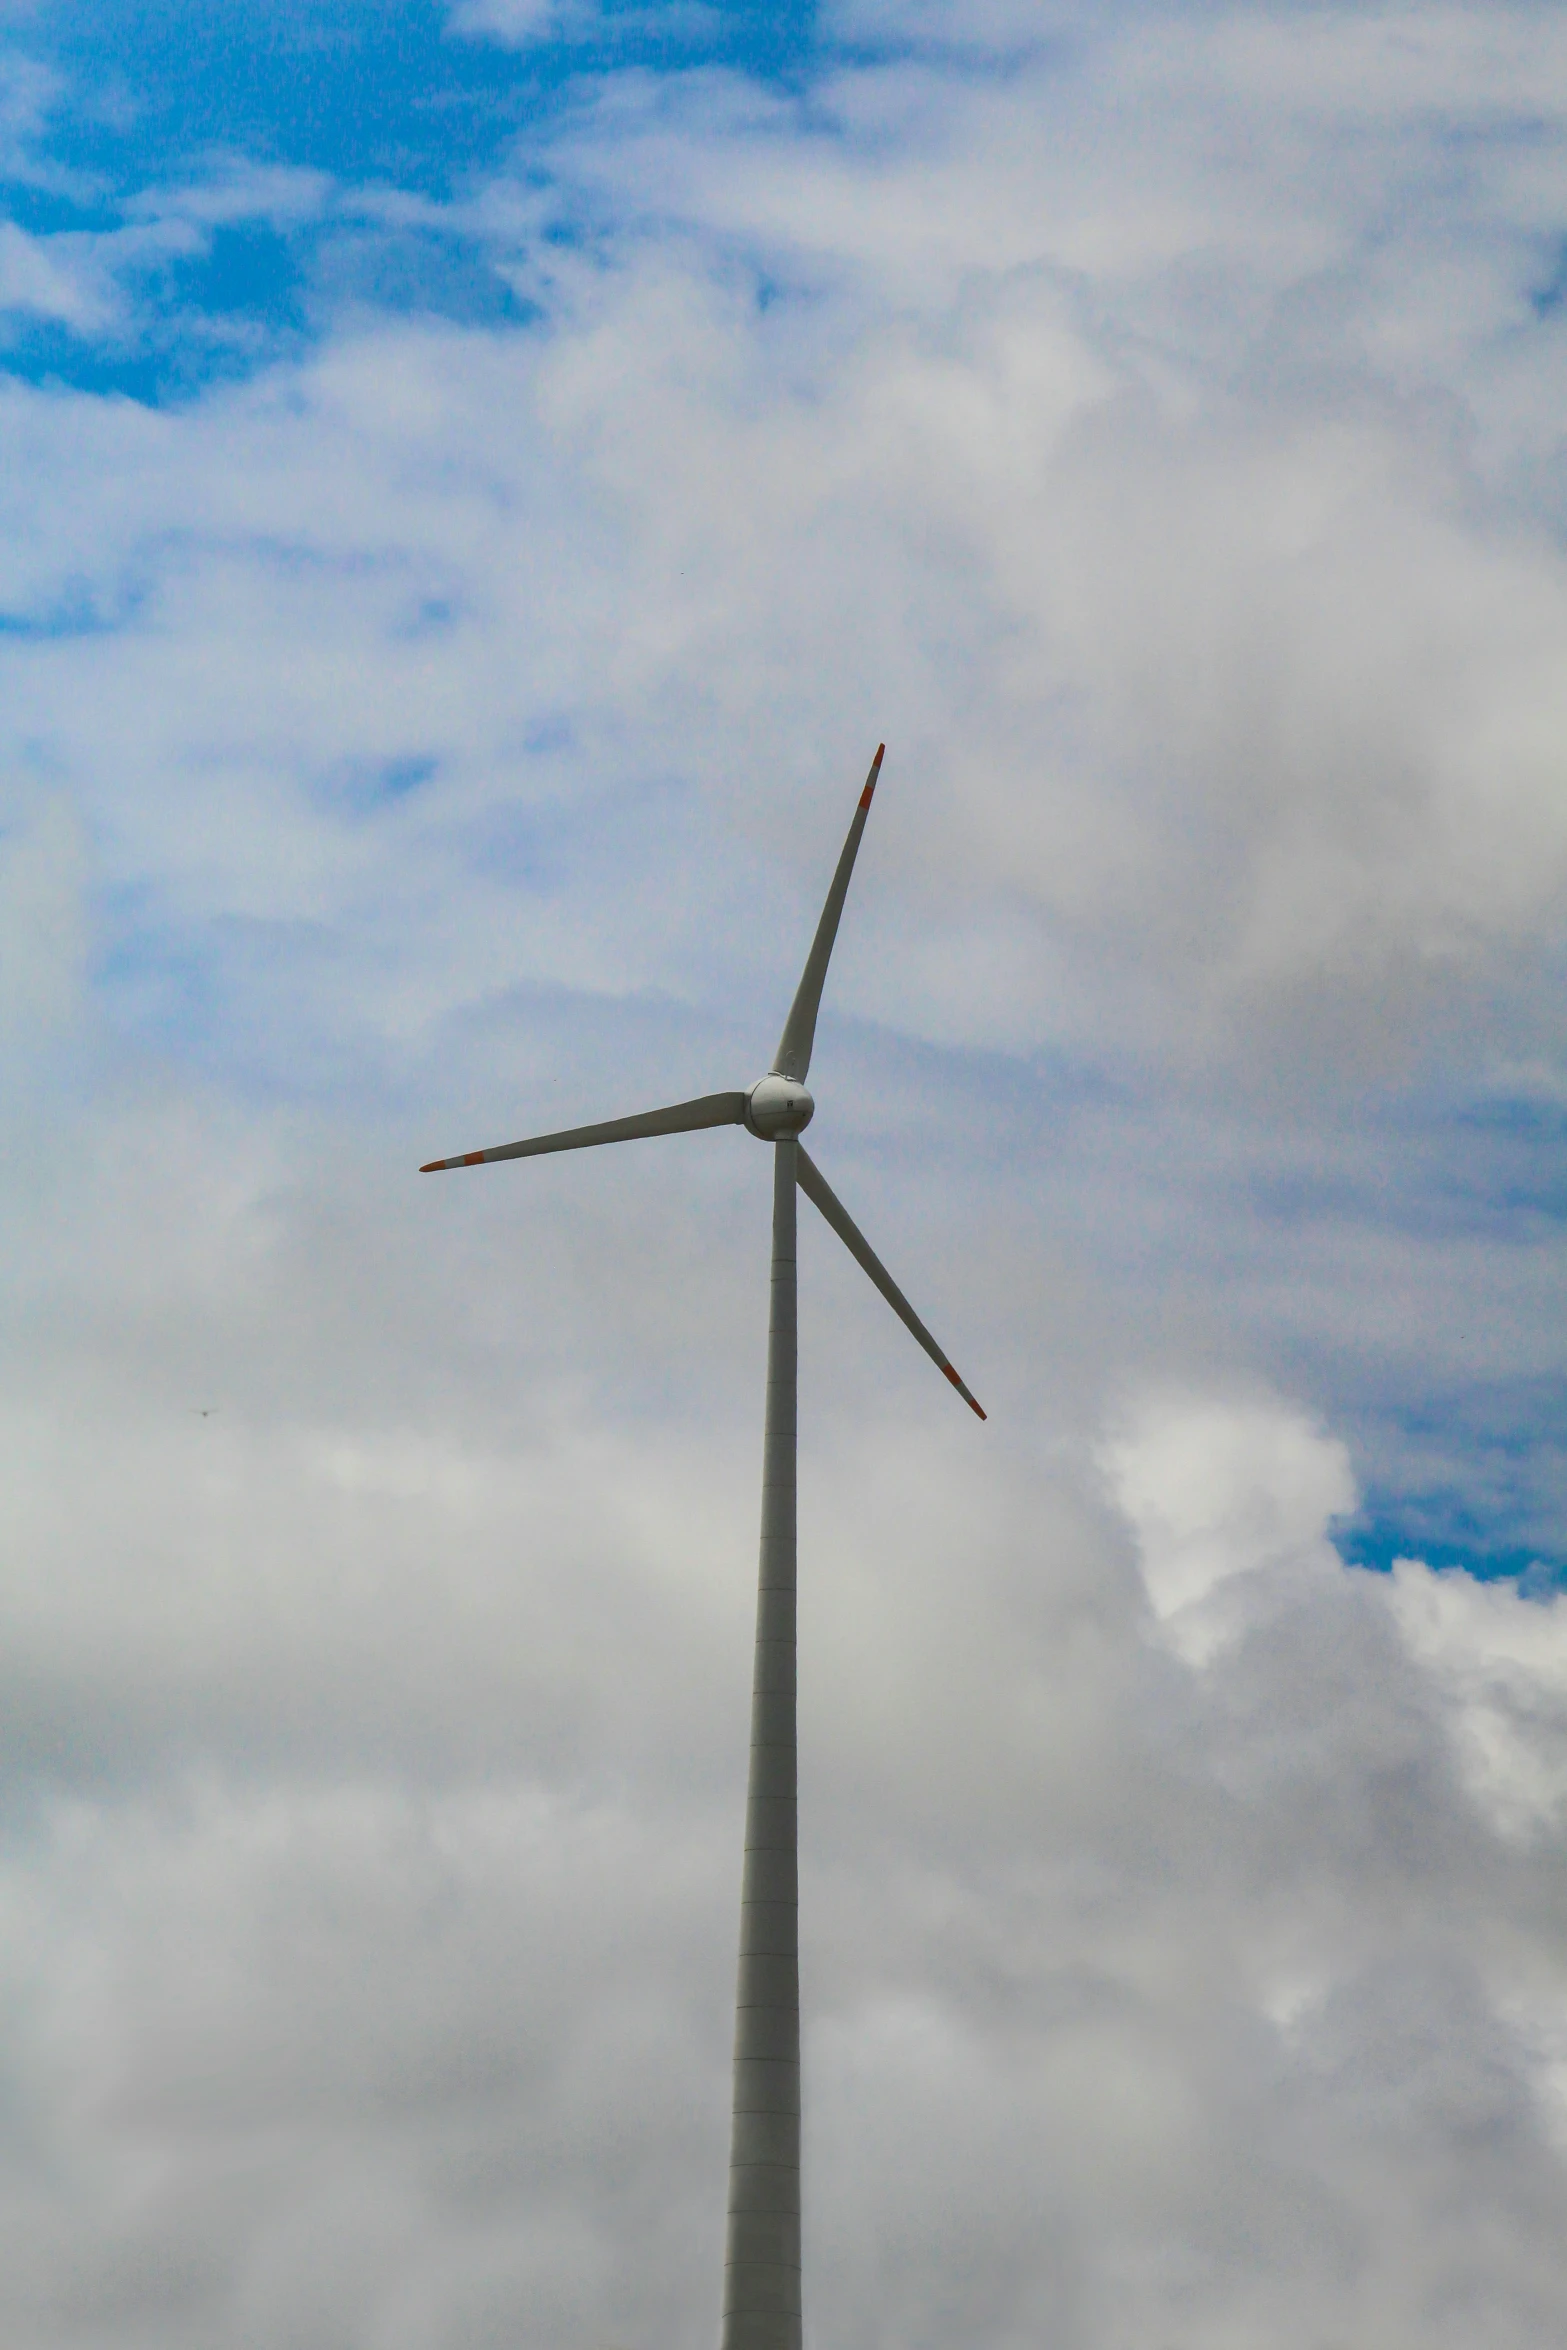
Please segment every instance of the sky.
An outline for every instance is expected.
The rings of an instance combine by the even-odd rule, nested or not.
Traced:
[[[801,1678],[807,2342],[847,2350],[1533,2350],[1567,2332],[1567,1258],[1567,439],[1567,21],[1535,5],[865,0],[773,7],[551,0],[12,0],[0,10],[0,1263],[0,2336],[19,2350],[657,2350],[716,2338],[766,1317],[767,1161],[734,1130],[420,1182],[424,1159],[752,1081],[766,1068],[871,753],[888,747],[816,1038],[812,1154],[991,1413],[974,1422],[818,1219],[801,1209]]]

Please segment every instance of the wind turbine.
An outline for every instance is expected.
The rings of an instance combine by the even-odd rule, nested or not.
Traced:
[[[796,1496],[797,1378],[796,1188],[805,1192],[928,1354],[981,1420],[987,1416],[798,1141],[815,1108],[805,1084],[829,960],[884,754],[883,744],[871,764],[771,1068],[750,1090],[717,1093],[657,1110],[429,1162],[426,1173],[726,1125],[742,1125],[774,1151],[772,1249],[758,1597],[736,2012],[722,2350],[801,2350],[800,2055],[798,1956],[796,1664]]]

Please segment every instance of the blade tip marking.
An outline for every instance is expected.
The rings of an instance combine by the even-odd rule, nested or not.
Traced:
[[[441,1161],[435,1161],[422,1164],[418,1171],[424,1173],[444,1170],[447,1162]]]
[[[485,1163],[486,1153],[482,1150],[468,1153],[463,1155],[460,1163],[465,1166],[470,1166]]]

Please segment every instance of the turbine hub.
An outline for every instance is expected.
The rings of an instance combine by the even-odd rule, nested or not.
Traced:
[[[760,1139],[771,1141],[798,1135],[811,1120],[814,1110],[814,1099],[802,1083],[775,1073],[763,1077],[749,1092],[746,1103],[745,1122],[750,1131]]]

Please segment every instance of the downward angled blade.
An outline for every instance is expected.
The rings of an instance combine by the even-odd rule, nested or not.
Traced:
[[[562,1131],[427,1163],[419,1172],[431,1172],[638,1139],[666,1135],[744,1122],[746,1099],[744,1092],[724,1092],[612,1121]]]
[[[864,1238],[802,1145],[795,1143],[798,1184],[849,1249],[911,1333],[982,1421],[988,1417]]]
[[[818,1012],[826,975],[857,853],[885,751],[885,744],[878,746],[824,905],[812,947],[773,1062],[773,1073],[804,1082],[809,1067]]]

